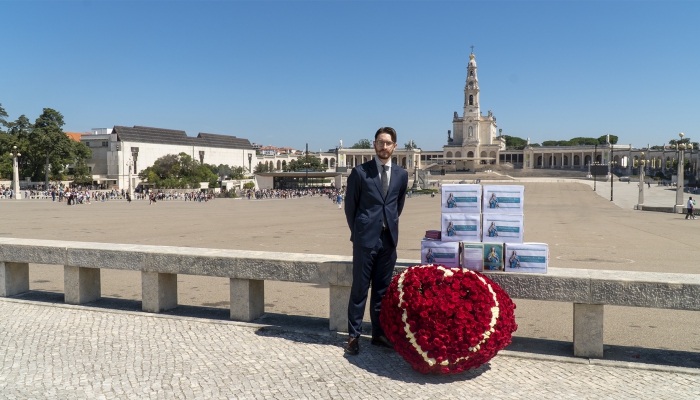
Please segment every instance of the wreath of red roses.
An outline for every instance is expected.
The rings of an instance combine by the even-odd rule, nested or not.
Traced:
[[[512,333],[517,329],[514,316],[515,305],[505,291],[487,277],[477,272],[459,268],[448,268],[441,265],[421,265],[411,267],[394,277],[381,304],[380,324],[386,335],[394,344],[396,350],[419,373],[452,374],[478,367],[487,362],[511,342]]]

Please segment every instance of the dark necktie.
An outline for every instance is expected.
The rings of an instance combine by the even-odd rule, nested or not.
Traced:
[[[389,184],[387,175],[387,171],[388,167],[385,165],[383,165],[382,168],[381,178],[382,182],[382,187],[384,195],[385,199],[386,198],[388,191]]]

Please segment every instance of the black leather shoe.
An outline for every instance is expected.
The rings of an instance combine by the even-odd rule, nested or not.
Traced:
[[[394,349],[394,346],[386,336],[382,335],[378,336],[376,336],[372,337],[371,342],[372,345],[385,347],[387,348]]]
[[[359,354],[359,337],[350,337],[348,341],[347,345],[345,349],[345,353],[351,355],[355,355]]]

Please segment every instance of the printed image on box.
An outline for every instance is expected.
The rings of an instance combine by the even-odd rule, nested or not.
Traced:
[[[423,240],[421,243],[421,264],[441,264],[451,268],[460,266],[459,249],[459,242],[445,242],[433,240]]]
[[[482,242],[489,243],[522,243],[524,238],[523,231],[524,231],[523,222],[524,218],[523,215],[507,215],[483,214],[483,219],[482,232],[483,230]]]
[[[482,189],[481,185],[469,184],[444,184],[442,187],[442,212],[481,213],[481,205]]]
[[[497,271],[504,271],[503,254],[503,243],[484,243],[482,256],[483,258],[484,270]]]
[[[504,271],[503,254],[503,243],[473,243],[461,242],[462,268],[478,271]]]
[[[462,260],[462,268],[480,272],[483,271],[484,267],[483,251],[484,249],[483,243],[469,243],[461,242]]]
[[[481,242],[481,214],[442,213],[442,225],[441,240],[449,242],[457,242],[461,241],[472,242]]]
[[[524,210],[523,208],[524,196],[524,186],[518,185],[483,185],[483,196],[482,213],[515,214],[522,214]]]
[[[521,244],[505,244],[505,272],[547,273],[549,255],[548,250],[548,245],[543,243],[525,243]]]

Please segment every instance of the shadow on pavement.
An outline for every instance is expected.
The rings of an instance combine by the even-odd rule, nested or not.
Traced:
[[[339,353],[343,352],[347,336],[328,330],[328,318],[269,313],[265,314],[252,322],[263,326],[255,331],[259,336],[278,337],[300,342],[324,344],[337,347]],[[397,354],[390,350],[375,347],[363,338],[361,345],[363,350],[358,357],[346,356],[349,362],[372,373],[394,379],[401,379],[407,382],[431,383],[448,383],[450,377],[433,377],[425,376],[413,371],[407,363]],[[612,345],[604,345],[604,360],[631,363],[647,367],[662,366],[700,369],[700,353],[683,351]],[[569,342],[514,336],[512,342],[506,349],[515,355],[526,358],[531,355],[566,357],[576,360],[581,359],[573,357],[573,344]],[[230,321],[230,310],[225,308],[180,305],[159,314],[164,315],[194,318],[211,321]],[[112,298],[103,298],[99,300],[81,305],[88,308],[137,312],[149,315],[141,310],[141,301]],[[31,290],[10,298],[53,304],[64,304],[64,293]],[[454,380],[470,379],[481,374],[486,366],[460,374]],[[387,363],[372,364],[366,362],[365,357],[377,357],[386,358]],[[366,335],[371,331],[371,326],[366,322],[362,327]],[[399,365],[405,367],[396,369]]]
[[[331,350],[344,357],[349,363],[372,374],[407,383],[430,384],[446,384],[473,379],[491,368],[488,364],[484,365],[477,369],[470,370],[459,374],[447,376],[437,375],[424,375],[414,371],[408,363],[397,353],[390,349],[372,346],[368,338],[362,337],[360,341],[360,353],[356,355],[347,355],[343,353],[347,338],[341,336],[337,337],[328,335],[320,336],[311,331],[305,333],[297,330],[280,330],[278,326],[268,328],[262,328],[256,331],[256,334],[262,337],[268,337],[281,338],[299,343],[332,346]],[[328,321],[324,320],[324,329],[328,332],[327,326]],[[256,323],[261,323],[259,318]]]
[[[624,362],[653,366],[679,367],[700,369],[700,354],[695,352],[645,348],[628,346],[604,345],[604,360]],[[513,341],[505,350],[521,353],[524,358],[529,354],[535,354],[547,356],[568,357],[573,358],[573,344],[568,342],[513,336]]]

